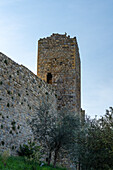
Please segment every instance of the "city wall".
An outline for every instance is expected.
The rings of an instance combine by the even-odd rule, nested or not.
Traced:
[[[12,154],[15,155],[20,145],[26,143],[28,139],[34,139],[33,133],[29,123],[33,120],[31,119],[37,118],[38,120],[38,116],[40,113],[40,107],[43,101],[46,104],[51,103],[51,108],[54,115],[56,112],[56,98],[54,90],[52,86],[51,85],[46,83],[39,78],[33,73],[32,72],[22,65],[20,65],[13,61],[5,55],[1,53],[0,54],[0,150],[4,150],[9,149]]]

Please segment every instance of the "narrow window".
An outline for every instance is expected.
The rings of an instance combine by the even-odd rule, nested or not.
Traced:
[[[49,73],[47,75],[47,82],[48,84],[52,84],[52,75],[53,74]]]

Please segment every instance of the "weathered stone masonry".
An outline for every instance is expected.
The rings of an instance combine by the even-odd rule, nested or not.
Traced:
[[[34,118],[38,118],[38,114],[40,114],[38,110],[40,107],[41,103],[45,100],[46,103],[51,103],[51,108],[55,114],[56,106],[56,100],[55,93],[51,85],[47,84],[30,71],[26,68],[23,66],[16,63],[3,54],[1,52],[0,54],[0,150],[5,150],[10,149],[10,150],[12,154],[16,154],[16,150],[19,148],[20,144],[26,143],[28,139],[32,139],[34,138],[32,130],[29,124],[32,119]]]
[[[80,73],[80,62],[79,51],[76,38],[77,37],[71,38],[65,34],[63,35],[57,34],[53,34],[49,37],[38,40],[38,53],[37,76],[39,77],[46,82],[53,85],[52,86],[56,89],[57,98],[58,110],[60,110],[65,107],[69,109],[67,110],[75,111],[76,113],[80,113],[81,109],[81,95],[80,78],[81,80]]]
[[[40,112],[40,108],[41,104],[45,102],[45,105],[51,103],[51,109],[50,113],[57,118],[57,111],[66,108],[69,112],[72,111],[75,113],[81,114],[83,119],[85,112],[81,110],[81,86],[80,60],[79,51],[76,38],[71,38],[65,34],[63,35],[57,34],[53,34],[49,37],[45,38],[38,41],[38,57],[37,72],[37,76],[28,69],[22,65],[20,65],[13,61],[2,53],[0,53],[0,151],[9,149],[14,156],[20,145],[26,143],[30,139],[34,139],[34,134],[31,128],[30,122],[34,119],[38,119]],[[69,159],[67,162],[65,156],[61,161],[65,166],[69,167]]]

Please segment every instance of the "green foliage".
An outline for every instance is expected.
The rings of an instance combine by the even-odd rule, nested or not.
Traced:
[[[50,151],[50,155],[53,149],[51,144],[53,143],[51,142],[53,139],[56,133],[54,132],[56,132],[57,122],[57,117],[55,111],[53,114],[53,110],[51,108],[51,103],[48,103],[47,105],[47,101],[42,101],[42,105],[40,107],[38,111],[39,112],[38,115],[38,119],[33,119],[31,123],[31,128],[32,128],[34,133],[35,139],[36,141],[38,138],[38,136],[40,136],[39,140],[40,144],[41,142],[45,151],[49,158],[49,153]],[[50,165],[49,159],[48,160],[48,161]]]
[[[32,120],[31,125],[32,128],[34,133],[35,138],[37,138],[37,140],[39,135],[40,137],[40,141],[45,149],[45,153],[46,151],[48,165],[50,165],[52,154],[53,152],[54,154],[54,168],[56,165],[56,163],[58,155],[63,149],[64,150],[68,152],[73,144],[74,140],[75,137],[78,132],[80,122],[79,117],[74,117],[72,112],[68,114],[67,111],[63,111],[60,113],[53,113],[53,110],[51,109],[51,105],[50,103],[42,102],[42,105],[39,110],[38,116],[39,120],[35,119]],[[63,154],[65,153],[62,151],[62,155]]]
[[[22,147],[20,144],[20,150],[19,148],[18,155],[20,156],[24,156],[27,161],[31,161],[38,162],[39,164],[40,156],[41,156],[40,151],[40,146],[37,146],[34,142],[28,141],[28,144],[24,144]]]
[[[92,120],[88,119],[86,119],[86,123],[85,124],[82,128],[82,131],[80,132],[78,137],[73,148],[73,152],[74,161],[77,163],[75,164],[80,164],[80,165],[82,169],[93,170],[97,169],[101,170],[102,169],[106,170],[110,169],[109,170],[113,168],[113,126],[113,108],[110,108],[110,110],[107,110],[105,116],[101,117],[98,121],[96,118]]]
[[[66,151],[61,153],[63,154],[61,155],[65,155],[65,152],[69,153],[71,154],[72,148],[73,148],[74,140],[78,134],[80,129],[79,130],[80,126],[80,120],[78,116],[73,116],[72,112],[70,115],[66,114],[66,116],[64,116],[58,123],[58,127],[57,125],[55,136],[54,135],[52,142],[51,140],[51,145],[55,154],[54,159],[54,167],[56,166],[56,162],[59,152],[61,152],[61,150],[62,150]]]
[[[7,162],[7,161],[10,155],[9,150],[5,150],[2,154],[1,158],[4,165],[5,167]]]

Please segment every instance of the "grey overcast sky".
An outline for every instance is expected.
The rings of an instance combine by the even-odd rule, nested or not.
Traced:
[[[100,116],[105,114],[105,110],[112,106],[113,106],[113,0],[0,0],[0,51],[18,63],[24,65],[36,74],[37,50],[37,45],[38,39],[49,36],[53,33],[59,33],[64,34],[65,32],[72,37],[77,37],[80,52],[81,62],[81,74],[82,72],[81,81],[82,85],[81,90],[82,108],[86,110],[86,113],[92,117],[96,115]]]

